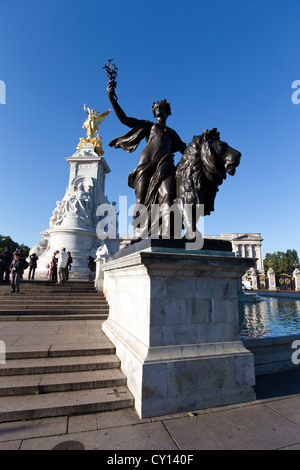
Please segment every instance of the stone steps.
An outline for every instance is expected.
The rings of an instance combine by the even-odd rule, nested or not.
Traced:
[[[26,420],[40,418],[80,414],[92,413],[132,407],[134,402],[131,394],[125,386],[117,386],[119,387],[99,388],[88,390],[82,390],[59,392],[44,394],[0,397],[0,422]]]
[[[10,376],[0,377],[0,397],[7,396],[40,394],[56,392],[82,390],[98,388],[117,387],[126,385],[126,378],[120,369],[104,369],[99,370],[76,372],[66,372],[41,374],[23,375],[21,383],[19,376]]]
[[[51,297],[54,291],[58,296],[62,295],[70,297],[75,296],[73,297],[79,296],[83,294],[88,294],[93,297],[97,297],[99,298],[103,297],[103,293],[98,293],[93,289],[83,290],[71,288],[69,289],[66,287],[54,288],[49,287],[44,289],[27,289],[21,288],[19,293],[15,293],[16,296],[38,296],[42,294],[46,296]],[[10,298],[14,296],[11,293],[11,288],[7,287],[6,289],[0,288],[0,296],[7,296]]]
[[[32,300],[39,299],[42,297],[46,300],[62,299],[69,300],[80,300],[84,296],[92,300],[105,300],[105,298],[99,294],[92,293],[88,293],[78,294],[77,293],[71,294],[66,292],[62,294],[58,293],[47,294],[43,292],[37,294],[17,293],[12,293],[8,293],[0,294],[0,299],[7,301],[21,300],[25,299]]]
[[[100,320],[108,318],[108,307],[107,302],[103,294],[96,293],[92,282],[87,282],[69,281],[55,287],[55,283],[48,281],[29,281],[24,280],[21,284],[21,292],[17,293],[9,293],[10,287],[2,284],[0,287],[0,321],[7,320],[35,319],[41,320],[62,318],[65,320],[83,319],[87,320],[92,318]]]
[[[62,321],[85,320],[102,320],[107,318],[107,314],[102,315],[97,313],[90,313],[92,314],[84,313],[75,313],[77,314],[67,313],[62,314],[56,310],[54,313],[44,312],[27,312],[21,311],[16,313],[11,311],[4,314],[0,313],[0,322],[3,321],[50,321],[57,320]]]
[[[2,332],[6,330],[8,335],[16,335],[17,341],[12,341],[6,353],[6,365],[0,365],[0,422],[89,413],[132,407],[134,403],[133,397],[126,386],[126,378],[120,367],[120,361],[115,354],[115,348],[102,331],[100,320],[108,318],[108,305],[103,295],[96,293],[91,283],[79,282],[67,282],[55,288],[52,283],[45,281],[22,281],[20,293],[12,294],[8,292],[9,286],[0,285],[0,327],[1,339],[5,340]]]
[[[43,347],[43,345],[39,345],[34,347],[30,346],[27,348],[10,347],[6,354],[6,360],[17,360],[47,358],[65,358],[89,356],[110,355],[115,355],[115,347],[107,339],[105,345],[92,345],[90,344],[85,346],[81,343],[78,348],[76,345],[71,347],[58,346],[58,345],[47,347]]]
[[[5,303],[1,302],[1,306],[0,311],[9,310],[19,310],[17,309],[26,310],[42,310],[40,309],[46,310],[66,310],[70,311],[70,309],[74,311],[75,310],[90,310],[107,311],[107,305],[104,303],[88,303],[82,302],[79,304],[75,303],[61,302],[51,302],[51,304],[47,303],[38,302],[22,303]]]
[[[98,295],[93,296],[89,294],[69,295],[54,295],[50,296],[42,295],[22,295],[17,293],[9,295],[0,295],[1,306],[3,303],[7,303],[13,304],[19,302],[37,302],[37,301],[45,303],[49,301],[56,303],[78,303],[76,304],[91,303],[106,304],[105,298]]]
[[[20,292],[14,294],[19,295],[30,295],[28,294],[34,295],[39,294],[37,295],[44,294],[61,294],[73,296],[72,295],[88,294],[100,296],[100,294],[95,293],[95,290],[89,289],[90,290],[84,289],[78,289],[78,290],[74,288],[70,289],[68,289],[61,287],[49,287],[49,289],[24,289],[21,285]],[[4,295],[5,296],[9,295],[11,298],[11,288],[7,286],[4,290],[2,286],[2,289],[0,289],[0,295]]]
[[[86,317],[87,315],[91,316],[95,319],[105,319],[109,316],[105,309],[102,313],[98,308],[92,309],[88,309],[83,307],[83,308],[79,310],[74,309],[60,309],[56,310],[44,309],[31,309],[25,310],[17,309],[13,310],[13,309],[0,310],[0,319],[11,317],[20,317],[18,318],[30,316],[33,317],[39,316],[40,317],[52,315],[51,316],[57,319],[72,315],[73,319]]]
[[[49,293],[68,293],[72,294],[79,293],[87,293],[96,294],[94,288],[93,283],[68,281],[63,283],[59,285],[54,282],[40,281],[21,281],[20,286],[20,291],[22,294],[27,293]],[[0,295],[10,293],[10,284],[0,284]]]
[[[113,354],[109,355],[103,355],[60,357],[56,357],[25,359],[8,360],[5,368],[1,367],[0,370],[0,377],[6,376],[17,375],[40,374],[67,372],[72,372],[113,368],[120,367],[120,360]]]
[[[20,320],[21,319],[25,320],[29,318],[38,319],[56,319],[70,320],[83,319],[94,319],[102,320],[108,318],[108,310],[105,308],[88,308],[82,305],[82,308],[78,309],[70,307],[71,308],[60,308],[56,309],[44,308],[35,309],[35,308],[4,309],[0,309],[0,321],[7,320],[11,318]]]
[[[20,282],[23,287],[34,288],[37,286],[41,287],[45,287],[51,286],[57,284],[57,281],[36,279],[34,280],[30,280],[26,278],[26,275]],[[91,281],[67,280],[69,281],[64,281],[63,280],[62,285],[68,284],[72,287],[89,287],[87,288],[93,287],[93,282]],[[7,286],[9,283],[2,282],[1,286]]]
[[[0,422],[96,412],[132,407],[134,402],[133,397],[126,387],[126,377],[120,369],[120,362],[114,353],[114,345],[99,348],[75,349],[64,348],[50,352],[42,348],[32,351],[15,351],[7,354],[6,365],[0,365]]]

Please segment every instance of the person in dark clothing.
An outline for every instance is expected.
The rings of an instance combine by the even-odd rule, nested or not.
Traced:
[[[71,270],[71,266],[72,262],[73,262],[72,257],[70,252],[67,252],[68,257],[67,262],[67,264],[65,270],[65,279],[68,280],[69,278],[69,271]]]
[[[94,259],[90,256],[88,258],[88,267],[90,270],[90,280],[93,280],[94,276],[94,274],[93,274],[96,270],[96,264]]]
[[[35,271],[35,270],[37,267],[37,260],[39,259],[37,255],[34,252],[31,256],[30,254],[29,267],[29,272],[28,279],[34,279]]]
[[[21,259],[21,255],[18,253],[14,253],[14,258],[11,264],[10,263],[11,279],[11,292],[19,292],[20,279],[22,278],[23,270],[24,268],[23,263]]]
[[[56,255],[60,252],[56,250],[53,254],[53,255],[50,266],[51,266],[51,280],[56,281],[57,281],[57,262]]]
[[[9,247],[5,247],[3,252],[0,255],[0,282],[4,282],[9,283],[10,267],[11,264],[13,260],[13,255]]]
[[[22,265],[22,271],[20,275],[21,276],[20,279],[23,279],[24,270],[28,268],[29,265],[25,258],[25,255],[23,253],[21,248],[17,248],[15,252],[13,253],[13,257],[15,254],[19,254],[20,258],[20,261]]]
[[[3,281],[4,271],[5,264],[1,257],[1,254],[0,256],[0,283],[4,282]]]

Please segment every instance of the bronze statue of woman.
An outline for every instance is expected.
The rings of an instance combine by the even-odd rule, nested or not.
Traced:
[[[114,80],[110,80],[107,87],[108,96],[114,110],[121,123],[132,129],[125,135],[114,139],[109,145],[115,148],[121,148],[128,152],[133,152],[144,137],[148,145],[141,152],[137,167],[130,174],[128,180],[128,185],[135,190],[137,204],[143,204],[147,209],[149,214],[152,204],[159,204],[162,209],[161,217],[162,223],[168,214],[164,214],[164,209],[171,206],[175,197],[175,176],[174,153],[178,151],[183,153],[186,147],[186,145],[174,130],[166,126],[166,122],[169,115],[171,115],[171,109],[169,103],[165,100],[153,103],[152,110],[153,114],[156,119],[156,123],[146,120],[141,120],[127,116],[118,103],[115,91],[116,83]],[[138,240],[139,236],[135,235],[133,242]]]

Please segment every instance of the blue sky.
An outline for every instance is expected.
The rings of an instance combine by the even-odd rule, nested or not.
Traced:
[[[74,154],[80,137],[85,135],[82,125],[85,119],[83,104],[102,112],[110,107],[106,92],[107,77],[102,67],[108,58],[113,58],[119,70],[117,93],[120,104],[129,116],[152,120],[151,106],[153,101],[166,98],[171,104],[172,110],[168,123],[186,143],[205,129],[217,127],[223,139],[243,154],[235,177],[228,176],[217,195],[214,214],[205,218],[205,234],[219,234],[223,232],[261,232],[263,239],[263,253],[295,248],[300,255],[299,228],[299,192],[300,106],[292,103],[292,82],[300,79],[299,60],[299,30],[300,2],[296,0],[188,0],[184,2],[175,0],[146,1],[54,0],[50,2],[33,0],[0,3],[0,79],[6,84],[6,104],[0,104],[0,150],[1,168],[0,191],[0,235],[10,235],[15,241],[32,246],[40,240],[40,232],[46,229],[57,201],[63,197],[69,176],[69,166],[64,157]],[[108,142],[127,131],[112,112],[100,127],[105,158],[112,172],[106,178],[106,193],[110,201],[118,201],[119,195],[128,196],[129,205],[134,202],[133,190],[127,187],[127,176],[136,165],[142,145],[132,154],[110,148]]]

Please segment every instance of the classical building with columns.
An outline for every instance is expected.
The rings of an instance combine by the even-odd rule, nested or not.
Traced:
[[[257,258],[255,266],[247,271],[242,278],[243,281],[250,281],[253,289],[265,286],[265,278],[263,261],[262,244],[263,240],[260,233],[222,233],[219,235],[205,235],[206,238],[219,239],[227,240],[231,242],[233,251],[238,257],[253,258]]]
[[[263,240],[260,233],[226,233],[228,232],[217,235],[205,235],[205,238],[214,239],[220,239],[230,241],[232,244],[232,250],[238,257],[251,258],[257,258],[257,260],[254,267],[246,271],[241,281],[246,281],[251,282],[252,289],[256,289],[259,287],[265,287],[265,277],[263,261],[262,244]],[[131,237],[129,236],[123,238],[120,244],[120,249],[130,243]]]

